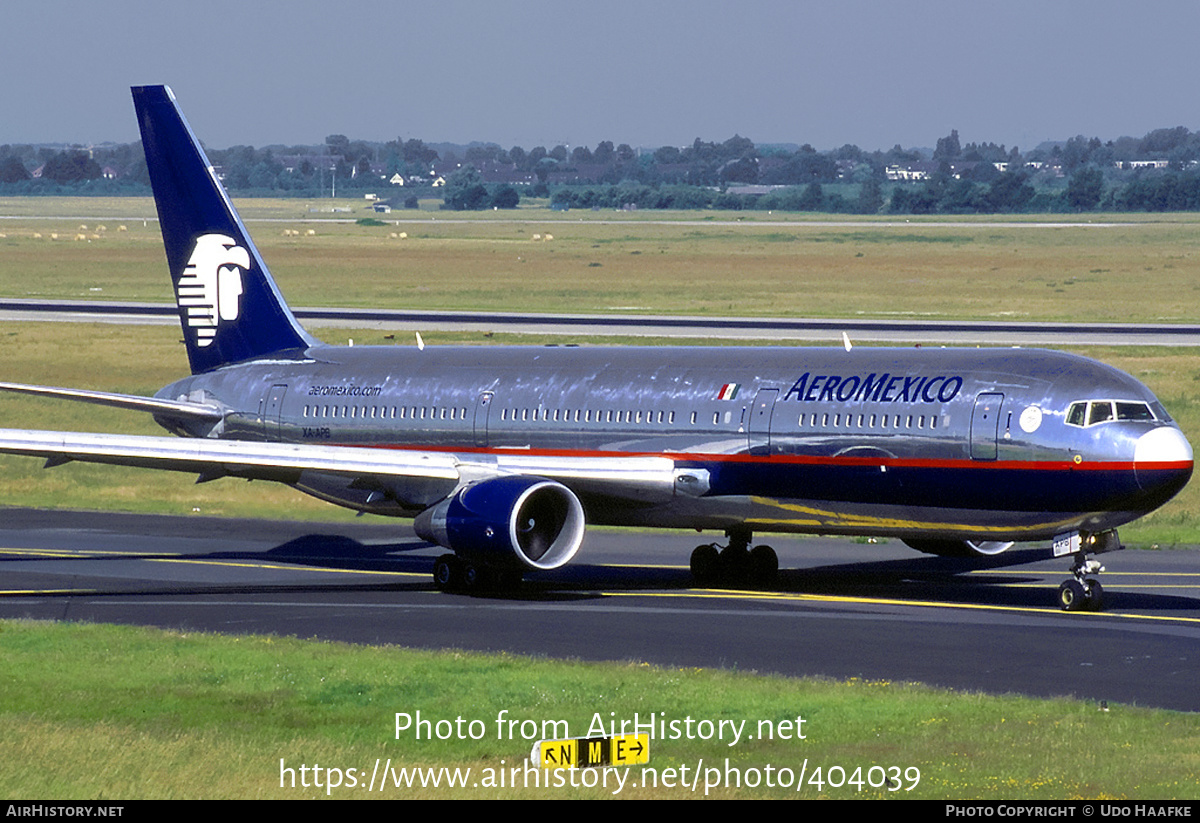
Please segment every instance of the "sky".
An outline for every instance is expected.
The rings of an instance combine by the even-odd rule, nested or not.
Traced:
[[[852,143],[866,150],[926,146],[957,128],[962,143],[988,141],[1027,149],[1080,134],[1110,139],[1178,125],[1200,131],[1199,1],[1193,0],[1005,0],[735,0],[606,0],[443,0],[416,2],[341,0],[107,0],[101,4],[53,0],[7,0],[0,9],[0,143],[136,141],[138,137],[128,89],[132,84],[170,84],[196,133],[210,146],[322,143],[329,133],[370,140],[489,141],[508,147],[595,145],[603,139],[644,148],[725,140],[736,133],[762,143],[809,143],[821,151]]]

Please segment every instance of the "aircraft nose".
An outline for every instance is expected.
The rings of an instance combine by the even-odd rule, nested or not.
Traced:
[[[1193,451],[1191,445],[1179,429],[1172,426],[1161,426],[1147,432],[1139,437],[1135,447],[1134,466],[1138,484],[1145,490],[1178,485],[1170,494],[1182,487],[1193,471]]]

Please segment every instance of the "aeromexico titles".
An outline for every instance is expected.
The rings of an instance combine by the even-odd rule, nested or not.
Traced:
[[[765,532],[891,536],[935,554],[995,554],[1017,541],[1046,541],[1075,558],[1071,576],[1059,590],[1063,608],[1100,607],[1095,554],[1121,546],[1115,528],[1161,506],[1185,485],[1194,467],[1191,447],[1162,405],[1139,380],[1098,362],[1066,353],[1017,349],[466,347],[338,347],[321,344],[298,325],[166,86],[132,89],[192,373],[149,397],[7,383],[2,388],[150,412],[175,438],[8,429],[0,432],[0,451],[46,457],[48,466],[75,460],[194,472],[202,481],[226,476],[277,481],[359,511],[413,517],[418,535],[449,550],[434,563],[435,582],[444,589],[514,583],[524,573],[557,568],[575,558],[588,523],[723,531],[727,545],[700,545],[690,558],[694,575],[703,582],[730,576],[769,579],[778,565],[774,551],[752,539]]]

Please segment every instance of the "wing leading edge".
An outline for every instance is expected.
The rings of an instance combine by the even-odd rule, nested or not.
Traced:
[[[201,481],[230,477],[298,484],[305,473],[342,478],[360,489],[379,489],[402,506],[423,508],[473,483],[511,475],[545,477],[578,490],[641,503],[663,502],[673,496],[676,483],[674,461],[663,457],[562,458],[515,455],[489,455],[477,462],[444,452],[417,450],[266,442],[10,429],[0,429],[0,452],[46,458],[48,467],[76,461],[195,473]]]

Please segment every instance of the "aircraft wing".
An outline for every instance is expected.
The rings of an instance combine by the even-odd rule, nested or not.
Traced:
[[[384,485],[400,500],[410,505],[426,506],[470,483],[495,477],[513,475],[544,477],[585,492],[645,503],[669,499],[676,483],[674,461],[664,457],[547,457],[519,454],[480,458],[420,450],[171,437],[9,429],[0,429],[0,453],[44,457],[47,467],[77,461],[196,473],[201,481],[231,476],[296,484],[304,472],[348,478],[367,487]]]
[[[0,452],[45,457],[51,466],[76,461],[191,472],[207,476],[228,475],[293,483],[301,471],[310,471],[340,475],[388,477],[417,477],[458,482],[460,475],[453,456],[427,452],[387,451],[369,448],[171,437],[6,429],[0,429]]]
[[[644,455],[582,457],[566,455],[523,454],[519,451],[501,451],[495,455],[495,473],[499,475],[537,476],[555,480],[581,493],[620,499],[635,503],[658,503],[668,501],[677,491],[697,497],[708,490],[707,472],[698,470],[676,471],[674,459],[662,456]]]

